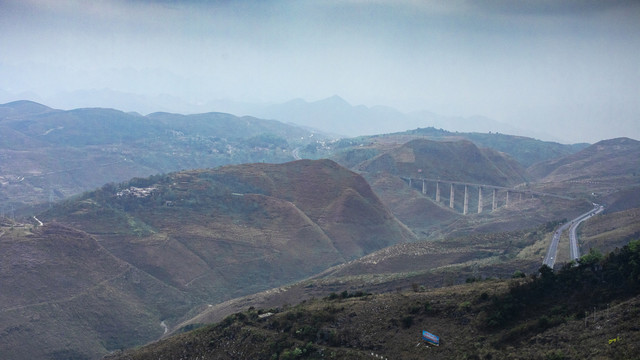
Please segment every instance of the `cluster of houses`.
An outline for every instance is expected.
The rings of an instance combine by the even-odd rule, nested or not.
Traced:
[[[156,187],[139,188],[137,187],[130,187],[127,189],[125,189],[118,192],[116,194],[117,197],[129,197],[144,198],[150,196],[156,189]]]

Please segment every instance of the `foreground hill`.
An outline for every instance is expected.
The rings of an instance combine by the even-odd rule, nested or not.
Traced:
[[[587,358],[629,359],[637,357],[640,332],[636,319],[640,306],[640,282],[639,273],[640,243],[635,241],[602,259],[596,256],[584,256],[575,267],[567,266],[556,273],[543,266],[535,276],[507,281],[486,281],[434,290],[371,295],[364,292],[332,294],[325,298],[305,302],[293,307],[262,309],[251,308],[225,318],[222,322],[169,338],[133,351],[113,355],[108,359],[151,359],[210,358],[221,359],[254,358],[267,359],[328,358],[369,359],[373,357],[410,359],[493,358],[538,359]],[[423,329],[440,336],[440,347],[430,346],[420,338]]]
[[[9,211],[11,202],[16,206],[38,202],[48,202],[96,188],[108,182],[120,182],[128,179],[184,169],[213,167],[226,164],[250,162],[284,162],[294,160],[291,151],[305,142],[312,132],[276,121],[218,113],[187,115],[156,113],[145,116],[111,109],[93,108],[62,111],[29,101],[18,101],[0,105],[0,159],[4,159],[0,171],[0,198],[4,204],[3,212]]]
[[[0,357],[46,359],[91,358],[124,347],[131,347],[160,337],[165,331],[210,305],[305,278],[332,266],[394,244],[416,240],[414,235],[385,208],[362,177],[328,160],[303,160],[284,164],[250,164],[205,170],[194,170],[135,180],[118,185],[110,184],[57,205],[37,217],[44,225],[5,224],[0,232]]]
[[[0,359],[83,359],[96,358],[105,353],[105,349],[114,349],[133,346],[156,339],[164,333],[160,320],[179,316],[188,311],[194,304],[190,297],[109,253],[89,234],[55,223],[36,228],[13,223],[5,223],[0,226],[0,332]]]

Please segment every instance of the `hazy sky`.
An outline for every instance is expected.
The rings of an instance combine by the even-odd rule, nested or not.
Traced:
[[[44,98],[81,89],[106,89],[150,96],[169,94],[195,103],[219,99],[254,102],[283,102],[297,97],[312,101],[338,94],[354,105],[388,105],[403,111],[426,110],[445,115],[482,115],[523,128],[540,128],[562,140],[591,142],[624,135],[640,140],[640,1],[590,0],[461,0],[431,1],[427,0],[207,1],[137,0],[0,0],[0,90],[14,94],[30,91]]]

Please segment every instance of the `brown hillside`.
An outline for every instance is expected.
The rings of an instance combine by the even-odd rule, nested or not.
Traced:
[[[305,278],[329,267],[393,244],[416,240],[415,236],[385,208],[362,177],[328,160],[316,161],[303,160],[284,164],[256,164],[224,167],[217,169],[187,171],[144,179],[135,179],[126,184],[105,186],[101,189],[61,204],[38,216],[45,224],[54,221],[70,225],[87,233],[122,263],[140,270],[170,288],[194,300],[195,305],[215,304],[231,298],[253,293]],[[178,323],[176,315],[162,319],[170,328]],[[132,343],[141,343],[149,338],[133,337]],[[178,315],[188,315],[186,310]]]
[[[629,138],[618,138],[601,141],[578,152],[558,159],[542,162],[534,165],[527,169],[527,174],[533,179],[543,182],[553,182],[573,180],[582,180],[605,179],[620,177],[627,177],[634,178],[637,184],[640,174],[640,142]]]
[[[524,169],[514,160],[505,155],[490,149],[480,149],[471,142],[466,140],[456,141],[434,141],[423,139],[416,139],[392,150],[383,153],[359,165],[357,169],[368,172],[387,172],[395,175],[408,177],[440,179],[503,186],[513,185],[525,182]]]
[[[380,198],[396,217],[410,228],[417,234],[424,236],[431,232],[436,228],[460,218],[462,215],[452,210],[446,205],[436,203],[432,197],[424,196],[417,190],[409,187],[405,181],[394,175],[387,173],[382,173],[368,174],[363,174],[367,179]],[[434,189],[429,189],[430,194]],[[443,189],[443,195],[447,190]]]
[[[363,177],[347,170],[331,160],[319,160],[315,161],[301,160],[282,165],[254,164],[223,167],[219,171],[219,175],[234,183],[237,189],[250,188],[249,192],[254,191],[290,202],[307,215],[310,220],[318,224],[327,235],[334,240],[333,245],[348,259],[354,258],[397,242],[397,239],[413,239],[414,235],[395,218],[380,201]],[[364,233],[357,229],[368,228]]]
[[[0,325],[0,359],[83,359],[96,358],[106,352],[152,340],[163,334],[160,322],[185,312],[193,305],[187,296],[169,287],[110,254],[91,235],[54,223],[35,228],[19,224],[3,224],[0,229]]]
[[[53,207],[37,217],[46,224],[37,226],[6,223],[0,230],[0,358],[93,359],[117,349],[136,346],[159,338],[164,332],[212,305],[228,299],[257,292],[307,277],[334,265],[392,244],[416,240],[415,236],[385,208],[360,176],[330,161],[299,161],[280,165],[258,164],[216,169],[187,171],[144,179],[135,179],[120,185],[111,184]]]
[[[640,239],[640,207],[612,213],[602,214],[593,217],[579,227],[579,234],[581,253],[586,254],[592,248],[597,249],[603,253],[609,252],[626,245],[629,241]]]

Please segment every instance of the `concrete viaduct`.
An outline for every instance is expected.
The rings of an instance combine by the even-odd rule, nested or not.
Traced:
[[[521,201],[523,196],[547,196],[559,198],[567,200],[572,200],[572,198],[564,196],[530,190],[516,189],[518,188],[500,186],[439,179],[419,178],[401,177],[404,181],[408,183],[410,188],[419,188],[421,184],[422,195],[427,195],[427,183],[435,183],[435,203],[441,203],[441,188],[446,185],[449,185],[449,207],[454,209],[455,199],[455,190],[457,186],[464,186],[463,213],[466,216],[469,212],[469,187],[477,188],[478,194],[477,213],[482,213],[484,206],[484,199],[483,190],[492,192],[492,200],[491,210],[494,211],[498,208],[497,197],[498,190],[505,193],[504,207],[508,207],[512,201],[516,200]],[[519,195],[517,199],[512,198],[515,194]]]

